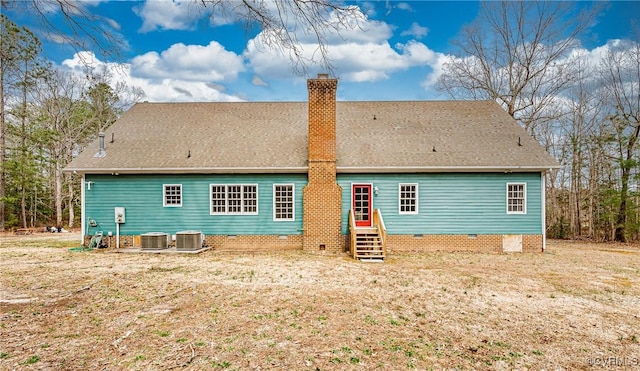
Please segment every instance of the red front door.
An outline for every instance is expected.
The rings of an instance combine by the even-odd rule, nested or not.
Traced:
[[[372,225],[372,186],[369,184],[354,184],[352,187],[352,206],[354,213],[356,226],[369,227]]]

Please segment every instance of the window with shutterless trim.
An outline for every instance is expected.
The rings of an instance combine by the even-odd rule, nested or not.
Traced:
[[[273,217],[274,221],[291,221],[295,219],[294,201],[295,197],[295,188],[293,184],[273,184]]]
[[[526,214],[526,183],[507,183],[507,214]]]
[[[237,215],[253,215],[258,214],[258,188],[257,184],[210,184],[210,214],[214,215],[218,214]]]
[[[418,214],[418,183],[399,183],[399,214]]]
[[[163,184],[163,207],[182,207],[182,184]]]

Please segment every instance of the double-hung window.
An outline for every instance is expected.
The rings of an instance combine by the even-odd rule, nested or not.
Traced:
[[[182,207],[182,184],[163,184],[163,207]]]
[[[242,214],[257,214],[258,203],[257,202],[258,198],[257,189],[257,185],[243,185],[242,188]]]
[[[274,203],[273,207],[274,213],[272,218],[276,221],[291,221],[295,219],[294,202],[294,184],[273,184],[273,197]]]
[[[414,183],[400,183],[399,186],[399,214],[418,214],[418,184]]]
[[[211,199],[211,207],[210,214],[225,214],[227,211],[226,204],[227,206],[226,191],[226,185],[210,185]]]
[[[258,214],[258,186],[255,184],[234,184],[230,185],[220,184],[210,184],[210,214],[232,214],[243,215],[241,214],[253,215]]]
[[[526,214],[526,183],[507,183],[507,214]]]

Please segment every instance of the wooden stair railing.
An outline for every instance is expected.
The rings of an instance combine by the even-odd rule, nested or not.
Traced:
[[[373,217],[373,223],[371,228],[356,228],[353,210],[350,210],[349,217],[350,245],[350,254],[354,259],[365,260],[383,260],[386,255],[386,247],[385,243],[386,235],[386,228],[379,209],[375,209]]]
[[[350,209],[349,214],[348,220],[349,224],[349,251],[352,258],[356,259],[356,233],[355,218],[353,209]]]
[[[386,227],[380,209],[375,209],[373,215],[373,226],[377,229],[380,236],[383,253],[386,257]]]

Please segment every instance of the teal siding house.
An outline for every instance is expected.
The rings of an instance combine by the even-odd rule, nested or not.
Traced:
[[[82,229],[85,242],[99,232],[117,237],[111,248],[143,248],[151,236],[167,236],[157,248],[180,248],[181,236],[197,233],[209,248],[253,251],[295,249],[338,253],[348,251],[356,258],[382,258],[392,252],[451,251],[543,251],[545,244],[545,173],[559,164],[494,101],[418,101],[336,102],[337,80],[324,75],[307,81],[309,102],[181,103],[137,103],[64,169],[82,175]]]

